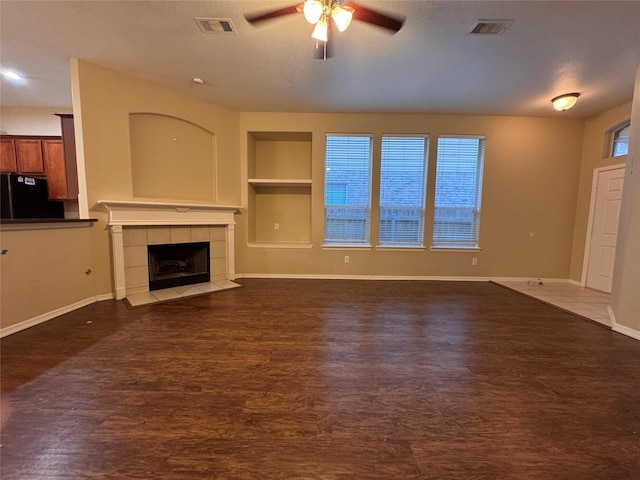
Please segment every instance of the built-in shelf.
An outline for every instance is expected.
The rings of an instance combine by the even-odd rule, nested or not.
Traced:
[[[252,185],[267,186],[279,187],[280,186],[292,186],[307,187],[311,186],[312,182],[310,179],[249,179],[248,183]]]
[[[311,248],[311,191],[312,187],[311,168],[312,134],[308,132],[247,132],[248,210],[248,246],[259,248]]]

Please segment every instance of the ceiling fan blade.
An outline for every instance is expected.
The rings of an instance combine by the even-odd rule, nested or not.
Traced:
[[[353,2],[345,2],[345,5],[352,6],[355,10],[353,17],[354,19],[381,27],[396,33],[401,29],[404,23],[404,18],[390,16],[362,6]]]
[[[256,14],[249,14],[245,15],[245,19],[250,23],[254,24],[273,19],[279,17],[301,12],[302,10],[302,4],[296,4],[290,6],[278,9]]]

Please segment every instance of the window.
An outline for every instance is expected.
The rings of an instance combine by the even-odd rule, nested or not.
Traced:
[[[611,156],[614,157],[626,155],[628,154],[628,149],[630,126],[630,122],[628,121],[616,128],[611,132]]]
[[[370,245],[371,173],[371,137],[362,135],[326,135],[325,210],[324,236],[326,245]]]
[[[433,246],[438,247],[461,248],[478,248],[480,212],[485,141],[483,137],[459,136],[443,136],[438,139],[436,174],[435,207],[434,219]]]
[[[380,181],[380,216],[379,245],[384,246],[423,246],[426,169],[425,153],[428,152],[428,138],[424,137],[398,136],[383,136],[382,141],[381,174]]]

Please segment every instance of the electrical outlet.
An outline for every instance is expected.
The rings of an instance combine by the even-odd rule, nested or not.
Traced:
[[[473,257],[472,260],[472,264],[473,266],[477,266],[478,262],[478,258],[477,257]]]
[[[350,258],[347,254],[347,256],[344,256],[344,263],[347,264],[350,262]]]
[[[274,225],[274,229],[277,230],[279,230],[279,223],[275,223]]]

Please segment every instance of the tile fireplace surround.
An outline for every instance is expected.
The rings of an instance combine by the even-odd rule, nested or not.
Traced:
[[[110,229],[114,278],[115,298],[119,300],[129,296],[149,292],[147,257],[147,245],[210,241],[211,283],[235,279],[234,252],[234,214],[240,207],[216,205],[102,200],[97,202],[107,208],[109,216],[108,223]]]

